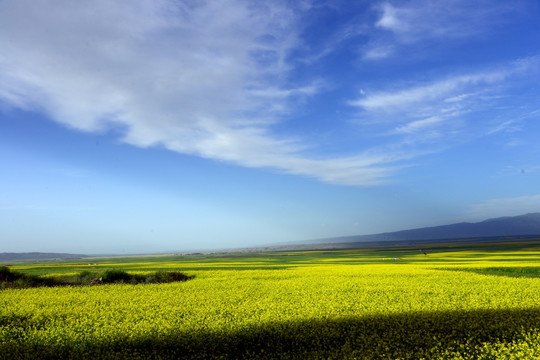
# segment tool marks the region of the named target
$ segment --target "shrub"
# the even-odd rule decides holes
[[[125,271],[116,269],[108,270],[103,273],[99,273],[88,271],[83,271],[77,276],[56,278],[54,277],[44,277],[29,275],[17,272],[12,272],[6,267],[0,267],[0,289],[13,288],[47,287],[71,285],[73,286],[82,285],[107,284],[122,283],[128,284],[151,283],[163,283],[185,281],[193,278],[193,276],[188,276],[179,272],[165,272],[161,271],[153,274],[144,275],[130,274]]]
[[[159,271],[155,273],[155,282],[162,283],[186,281],[192,278],[192,277],[186,275],[180,272],[169,272]]]
[[[86,285],[91,284],[93,279],[96,277],[96,273],[89,271],[85,270],[80,273],[75,277],[71,281],[73,285]]]
[[[129,282],[132,278],[132,276],[126,272],[122,270],[113,269],[111,270],[107,270],[101,277],[103,282],[106,283],[116,283]]]
[[[11,282],[15,280],[15,274],[12,273],[9,268],[5,266],[1,266],[0,269],[0,282]]]

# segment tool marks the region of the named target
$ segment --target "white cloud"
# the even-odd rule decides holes
[[[528,213],[540,212],[540,194],[536,195],[524,196],[519,197],[491,199],[482,203],[470,205],[467,212],[470,217],[478,220],[483,219],[504,216],[509,216],[520,215]]]
[[[299,46],[296,12],[279,1],[249,3],[237,0],[192,2],[163,0],[147,1],[118,1],[98,0],[90,2],[33,0],[7,0],[0,3],[0,101],[10,106],[43,112],[52,119],[74,129],[91,132],[104,132],[111,128],[124,130],[123,141],[136,146],[163,146],[171,150],[251,167],[271,167],[289,173],[309,176],[328,182],[359,185],[375,184],[387,177],[391,170],[386,160],[366,155],[351,158],[319,159],[303,157],[300,152],[310,146],[301,139],[278,137],[272,133],[272,126],[290,109],[292,100],[317,94],[321,85],[317,82],[296,87],[287,86],[285,80],[292,67],[287,60],[288,53]]]
[[[359,126],[372,129],[372,133],[379,133],[380,142],[392,143],[396,149],[401,145],[400,152],[427,153],[438,152],[450,148],[454,145],[498,133],[516,132],[527,128],[526,121],[535,118],[535,112],[526,98],[524,104],[514,90],[527,84],[538,75],[539,57],[531,57],[474,72],[464,73],[421,81],[410,82],[406,85],[395,85],[388,90],[371,89],[363,83],[359,96],[347,104],[359,108],[356,121]],[[504,104],[505,108],[493,111]]]
[[[472,2],[464,0],[453,0],[444,2],[429,0],[419,0],[410,2],[384,3],[380,8],[381,16],[375,26],[394,32],[402,42],[416,42],[428,38],[451,38],[468,37],[481,35],[497,24],[503,23],[521,10],[521,1],[510,4],[488,0],[483,0]]]
[[[395,49],[391,46],[387,45],[380,45],[382,46],[373,47],[366,50],[363,56],[363,59],[368,60],[376,60],[385,58],[392,54],[393,50]]]
[[[436,126],[453,126],[466,125],[466,120],[472,116],[488,109],[492,109],[508,101],[501,99],[510,96],[515,97],[508,89],[520,82],[526,82],[538,73],[539,57],[532,57],[505,64],[488,70],[455,75],[451,77],[437,78],[422,82],[415,82],[408,86],[404,86],[387,90],[373,90],[363,87],[359,97],[347,103],[361,110],[360,115],[366,123],[393,124],[394,133],[414,133],[420,130],[432,130]],[[515,128],[518,119],[530,118],[535,114],[528,107],[522,108],[516,107],[508,108],[505,112],[499,111],[496,126],[490,119],[476,120],[474,127],[485,127],[479,134],[492,134],[503,130],[508,131]],[[504,118],[509,113],[513,118]]]
[[[487,135],[491,135],[500,132],[516,132],[522,130],[522,128],[518,125],[516,120],[515,119],[511,119],[503,122],[499,124],[495,127],[487,132]]]
[[[473,93],[469,93],[467,94],[461,94],[444,99],[444,102],[449,103],[455,103],[460,102],[472,96],[477,95]]]
[[[390,38],[384,34],[373,37],[364,55],[364,59],[378,59],[390,56],[400,46],[406,46],[430,40],[445,41],[462,38],[479,37],[489,32],[497,26],[506,22],[522,10],[522,2],[507,3],[498,1],[486,0],[475,1],[457,0],[446,1],[419,0],[403,2],[393,1],[383,3],[377,6],[379,17],[373,27],[390,33],[394,36]]]
[[[433,116],[426,119],[413,121],[405,125],[398,127],[396,130],[397,133],[413,133],[426,128],[432,127],[444,121],[444,119],[438,116]]]
[[[433,101],[442,102],[448,102],[448,98],[453,102],[464,100],[468,96],[459,95],[462,89],[466,89],[479,85],[485,85],[503,80],[511,73],[513,69],[505,69],[497,71],[463,75],[441,80],[436,80],[428,83],[394,91],[377,92],[349,102],[350,105],[361,107],[368,110],[380,110],[391,111],[400,110],[421,103],[425,103]]]
[[[499,133],[512,133],[519,132],[524,130],[524,124],[526,120],[537,119],[540,114],[540,109],[535,109],[537,110],[528,111],[517,116],[515,116],[508,120],[503,121],[498,123],[486,132],[486,135],[491,135]],[[517,140],[513,140],[510,145],[512,146],[521,144],[521,141]]]
[[[367,26],[356,19],[354,21],[347,23],[341,25],[338,30],[332,33],[333,29],[329,28],[328,31],[332,32],[325,38],[317,38],[317,41],[304,49],[309,52],[296,60],[308,64],[312,64],[322,59],[347,45],[349,41],[358,38],[358,37],[366,34],[367,30]],[[324,4],[331,7],[332,7],[332,4]]]
[[[382,14],[380,19],[376,23],[375,25],[380,28],[389,29],[393,31],[406,31],[408,27],[407,23],[403,21],[402,16],[403,10],[400,10],[388,3],[384,3],[381,7]]]

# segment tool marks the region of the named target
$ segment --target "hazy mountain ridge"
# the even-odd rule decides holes
[[[88,257],[87,255],[79,254],[57,253],[30,252],[18,253],[11,253],[5,252],[0,254],[0,261],[4,262],[7,261],[15,261],[38,260],[63,259],[77,259],[81,258]]]
[[[330,243],[350,243],[359,242],[392,241],[429,240],[448,239],[514,236],[535,235],[540,235],[540,213],[530,213],[524,215],[509,217],[494,218],[474,223],[465,222],[446,225],[411,229],[398,231],[367,235],[349,236],[319,239],[310,242],[319,244]]]
[[[465,222],[452,224],[367,235],[347,236],[327,238],[290,243],[285,243],[238,249],[220,250],[225,253],[233,251],[285,251],[323,249],[354,248],[368,248],[409,245],[414,246],[431,243],[441,243],[447,240],[452,243],[457,242],[461,239],[467,239],[471,242],[478,243],[489,241],[510,241],[509,237],[516,237],[515,241],[534,237],[540,237],[540,213],[531,213],[523,215],[508,217],[493,218],[474,223]],[[57,253],[26,252],[28,253],[0,253],[0,262],[61,259],[79,259],[93,256],[79,254]]]

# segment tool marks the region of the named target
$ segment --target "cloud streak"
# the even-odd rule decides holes
[[[370,110],[383,110],[387,111],[402,110],[411,106],[432,101],[455,102],[463,101],[472,94],[459,94],[455,95],[456,91],[459,92],[477,85],[487,85],[504,80],[508,76],[515,72],[515,68],[509,68],[497,71],[458,76],[451,78],[440,80],[436,80],[425,84],[409,87],[401,90],[380,92],[363,97],[356,100],[350,101],[350,105],[357,106]]]
[[[371,60],[376,60],[388,57],[394,54],[400,47],[409,46],[422,42],[437,40],[446,42],[458,39],[480,37],[489,32],[498,24],[503,24],[522,10],[522,4],[518,2],[508,3],[485,0],[472,2],[461,0],[455,0],[443,2],[427,0],[404,2],[385,2],[375,6],[379,14],[378,20],[374,23],[374,28],[380,30],[381,34],[373,39],[369,47],[365,50],[364,59]]]
[[[504,111],[500,110],[497,120],[486,119],[479,121],[477,116],[487,109],[496,108],[501,102],[501,97],[506,97],[507,89],[517,83],[527,83],[527,79],[535,76],[538,72],[539,60],[536,56],[500,65],[489,70],[479,71],[442,78],[438,78],[386,90],[362,90],[359,97],[348,102],[348,104],[360,110],[359,119],[360,124],[377,124],[386,128],[393,127],[389,134],[408,136],[415,136],[416,140],[432,139],[434,135],[445,133],[447,137],[452,134],[460,135],[460,129],[466,127],[469,134],[476,137],[494,134],[498,132],[519,130],[516,125],[519,119],[530,117],[529,106],[518,105],[514,104]]]
[[[512,93],[517,88],[530,86],[538,75],[539,57],[535,56],[506,63],[502,63],[472,72],[429,78],[422,81],[397,82],[391,86],[383,84],[388,89],[381,89],[374,83],[374,88],[364,87],[357,98],[349,101],[349,105],[359,110],[355,119],[358,128],[378,137],[379,147],[405,155],[410,153],[410,159],[451,150],[456,146],[481,140],[515,146],[525,144],[519,140],[525,135],[517,133],[535,127],[533,119],[537,116],[537,106],[526,98],[521,98]],[[509,139],[504,136],[511,133],[517,135]]]
[[[443,121],[442,117],[433,116],[426,119],[413,121],[397,128],[396,131],[398,133],[414,133],[426,128],[429,128],[437,125]]]

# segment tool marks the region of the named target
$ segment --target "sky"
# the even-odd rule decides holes
[[[535,0],[360,1],[126,0],[0,0],[0,252],[66,252],[90,254],[130,254],[247,247],[339,236],[370,234],[540,211],[540,3]]]

